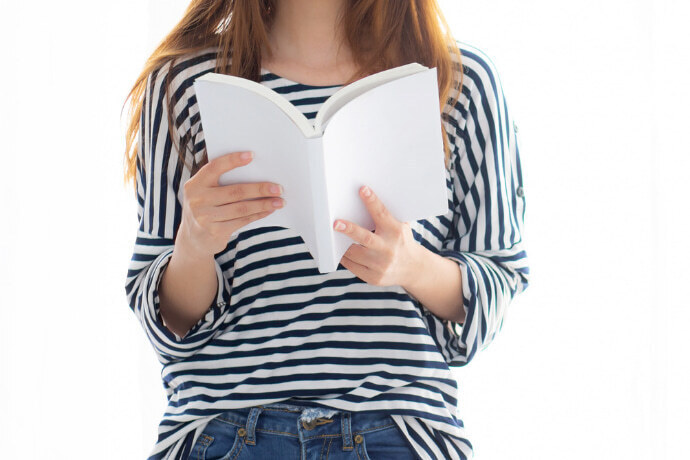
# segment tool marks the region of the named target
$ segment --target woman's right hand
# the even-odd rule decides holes
[[[225,249],[233,232],[253,221],[263,218],[284,205],[284,199],[280,197],[283,188],[278,184],[267,182],[232,184],[220,186],[218,181],[221,175],[230,170],[246,165],[251,161],[251,157],[242,158],[243,152],[233,152],[216,158],[205,165],[183,185],[184,193],[182,219],[180,225],[179,234],[198,256],[207,256],[214,255]],[[274,206],[273,201],[278,201],[279,206]]]

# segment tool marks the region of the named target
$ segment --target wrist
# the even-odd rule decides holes
[[[405,271],[405,276],[401,285],[407,292],[414,296],[413,292],[415,292],[418,285],[424,282],[423,278],[428,271],[428,256],[431,252],[420,244],[415,241],[409,247],[407,259],[407,268]]]
[[[177,254],[177,258],[193,261],[204,261],[215,257],[215,254],[198,247],[194,242],[194,240],[191,236],[183,220],[179,227],[177,235],[175,240],[173,254]]]

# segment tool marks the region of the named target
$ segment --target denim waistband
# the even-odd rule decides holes
[[[299,437],[302,441],[314,437],[331,436],[343,436],[343,449],[348,450],[353,448],[353,439],[358,434],[388,428],[396,424],[386,411],[370,411],[356,412],[348,411],[309,404],[294,403],[290,401],[229,410],[220,414],[216,417],[219,421],[242,427],[246,430],[246,444],[252,444],[256,442],[256,431],[265,431],[277,434]]]

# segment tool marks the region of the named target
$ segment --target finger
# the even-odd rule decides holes
[[[359,191],[361,197],[369,213],[374,221],[376,229],[384,230],[389,227],[398,222],[389,212],[383,203],[371,189],[370,187],[362,186]]]
[[[222,226],[225,232],[230,233],[234,232],[235,230],[244,226],[256,220],[263,218],[267,216],[272,213],[269,211],[264,211],[258,213],[252,214],[242,217],[222,222],[218,222],[217,226],[218,225]]]
[[[369,269],[375,269],[377,265],[376,253],[374,251],[359,244],[352,244],[347,250],[344,254],[344,256],[353,261]]]
[[[259,183],[245,183],[231,184],[223,186],[213,187],[208,193],[208,198],[211,205],[221,205],[246,200],[268,197],[279,197],[282,193],[282,187],[278,184],[270,182],[261,182]]]
[[[352,260],[345,256],[343,256],[340,263],[360,279],[368,283],[372,278],[372,271],[366,267]]]
[[[248,200],[231,203],[215,207],[213,211],[213,221],[218,222],[227,221],[245,217],[245,216],[265,211],[272,212],[285,206],[285,200],[281,198],[265,198],[267,199]]]
[[[248,151],[239,151],[223,155],[216,158],[204,165],[195,175],[200,175],[198,180],[205,185],[209,187],[214,187],[219,185],[219,179],[221,175],[228,171],[250,163],[252,159],[253,153]],[[251,156],[246,156],[247,153]]]
[[[383,242],[382,238],[371,231],[349,221],[341,219],[339,219],[334,222],[333,228],[341,233],[346,234],[356,242],[368,248],[375,249],[383,248]],[[340,223],[344,224],[345,228],[341,230],[338,226]]]

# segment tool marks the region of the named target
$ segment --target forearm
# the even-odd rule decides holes
[[[463,307],[462,278],[460,268],[456,262],[431,251],[418,244],[414,246],[415,274],[403,287],[407,292],[418,300],[429,310],[440,318],[463,323],[465,319],[465,312]]]
[[[200,255],[194,251],[186,242],[183,237],[179,236],[175,244],[172,255],[159,283],[160,312],[164,323],[168,329],[182,337],[188,332],[190,328],[200,320],[208,310],[217,294],[218,286],[214,256]]]

